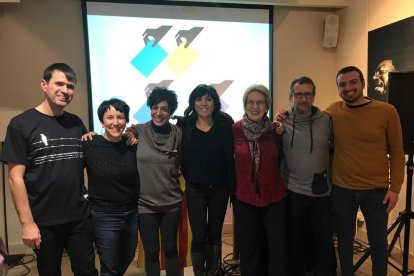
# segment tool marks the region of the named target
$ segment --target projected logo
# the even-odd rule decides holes
[[[199,56],[198,52],[190,46],[203,29],[203,27],[194,27],[188,30],[179,30],[175,36],[175,42],[178,47],[171,53],[169,53],[159,44],[165,35],[171,30],[172,26],[163,25],[155,29],[150,28],[146,29],[142,36],[145,45],[131,61],[131,64],[146,78],[152,74],[162,63],[177,77],[181,76],[194,62]],[[144,103],[136,112],[133,117],[141,123],[151,120],[149,107]],[[174,80],[164,80],[158,83],[149,83],[145,89],[146,97],[156,87],[168,87]],[[233,81],[227,80],[217,84],[213,84],[220,96],[226,91]],[[222,110],[226,110],[229,106],[221,99]]]
[[[148,121],[151,119],[150,110],[149,108],[145,103],[133,116],[138,122],[143,123]],[[233,82],[233,80],[225,80],[220,83],[214,84],[211,85],[217,90],[218,95],[221,97],[228,88]],[[174,81],[172,80],[165,80],[159,83],[149,83],[146,88],[145,91],[147,98],[154,87],[169,87],[169,85]],[[222,109],[224,111],[228,108],[228,104],[220,98]]]
[[[197,51],[190,46],[190,45],[203,29],[203,27],[194,27],[189,30],[179,30],[175,36],[177,46],[176,50],[169,54],[158,44],[173,26],[161,26],[156,29],[152,29],[150,28],[146,29],[142,36],[145,44],[145,46],[134,58],[130,63],[145,77],[149,77],[159,65],[163,63],[177,76],[182,75],[198,57]]]

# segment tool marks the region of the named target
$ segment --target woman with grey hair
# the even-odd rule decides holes
[[[271,121],[267,115],[272,102],[271,95],[268,89],[262,85],[252,85],[244,92],[243,101],[245,113],[242,119],[234,124],[233,128],[236,172],[236,186],[232,193],[234,197],[234,209],[237,223],[236,228],[237,240],[240,251],[240,259],[241,275],[286,275],[287,236],[286,225],[287,204],[286,199],[287,192],[285,186],[282,182],[279,167],[279,155],[281,148],[281,137],[276,131],[276,124]]]

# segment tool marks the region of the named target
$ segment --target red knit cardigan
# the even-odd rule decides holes
[[[281,151],[281,136],[277,134],[274,128],[260,137],[259,141],[260,147],[260,166],[256,175],[255,168],[249,148],[248,141],[241,127],[241,121],[237,121],[233,126],[236,175],[236,189],[235,194],[237,199],[243,202],[259,207],[263,207],[282,200],[287,194],[287,190],[281,179],[280,170],[279,154]]]

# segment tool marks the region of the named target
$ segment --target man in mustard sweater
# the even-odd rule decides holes
[[[398,194],[404,179],[404,168],[405,160],[402,142],[402,132],[399,117],[395,107],[389,104],[371,99],[363,95],[365,81],[362,72],[356,67],[350,66],[341,69],[337,74],[336,79],[339,95],[344,100],[331,104],[326,111],[332,116],[335,140],[335,150],[333,162],[332,181],[332,191],[333,205],[337,229],[341,272],[343,276],[353,275],[353,241],[355,234],[355,225],[357,210],[360,208],[366,220],[368,238],[372,254],[372,275],[377,276],[387,275],[387,232],[388,214],[395,206],[398,200]]]

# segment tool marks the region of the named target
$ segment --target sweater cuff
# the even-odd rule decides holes
[[[394,192],[399,194],[399,193],[401,189],[401,185],[391,184],[389,188],[390,191]]]

